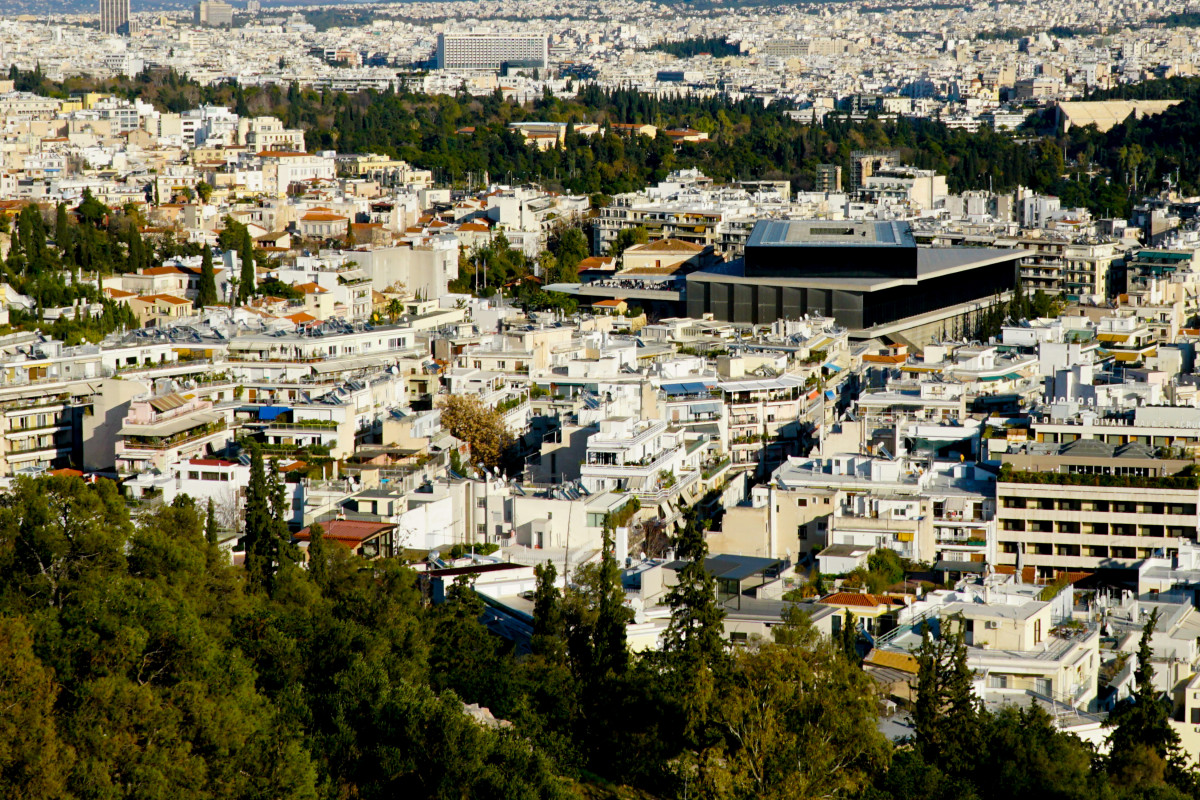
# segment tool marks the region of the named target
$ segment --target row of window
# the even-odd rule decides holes
[[[1174,503],[1095,500],[1086,500],[1074,498],[1032,498],[1005,496],[1000,501],[1001,508],[1018,509],[1072,511],[1084,511],[1089,512],[1194,516],[1197,512],[1197,503]]]
[[[1145,559],[1154,557],[1157,548],[1091,545],[1052,544],[1041,543],[1025,543],[1026,554],[1040,556],[1079,557],[1105,559],[1109,558],[1126,560]],[[1001,553],[1016,554],[1019,550],[1019,543],[1000,541],[999,548]]]
[[[189,480],[218,481],[227,482],[231,480],[231,475],[228,473],[224,473],[212,471],[190,471],[186,474]]]

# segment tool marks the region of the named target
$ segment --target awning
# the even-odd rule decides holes
[[[688,382],[682,382],[664,383],[661,387],[664,392],[671,396],[698,394],[707,394],[711,385],[703,382],[690,381]]]
[[[274,420],[281,415],[290,412],[291,408],[287,406],[262,406],[258,408],[258,416],[260,420],[265,420],[269,421]]]
[[[830,370],[835,373],[841,372],[843,368],[833,363],[827,363],[823,365],[823,367]]]
[[[835,393],[831,390],[825,390],[825,398],[831,400],[835,399]]]
[[[941,572],[960,572],[981,573],[985,572],[986,568],[985,562],[979,561],[957,561],[939,560],[934,567],[934,571]]]
[[[198,413],[175,418],[152,424],[135,424],[125,425],[118,431],[118,435],[129,436],[167,437],[219,421],[223,417],[219,414],[203,413]]]

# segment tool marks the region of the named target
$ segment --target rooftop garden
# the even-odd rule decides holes
[[[1123,488],[1174,489],[1200,489],[1200,478],[1189,474],[1155,477],[1105,475],[1097,474],[1076,474],[1053,472],[1040,472],[1017,470],[1008,463],[1003,463],[998,476],[999,481],[1012,483]]]

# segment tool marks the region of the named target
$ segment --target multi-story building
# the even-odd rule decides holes
[[[194,20],[197,25],[212,27],[231,27],[233,23],[233,6],[223,0],[202,0],[194,7]]]
[[[153,470],[164,472],[173,464],[197,457],[205,457],[210,451],[223,448],[233,437],[226,414],[215,410],[211,401],[184,397],[174,393],[135,400],[130,404],[129,411],[119,432],[115,450],[116,470],[121,475],[134,475]]]
[[[1160,555],[1171,556],[1184,540],[1196,541],[1200,494],[1195,479],[1170,477],[1180,463],[1147,458],[1148,453],[1142,451],[1125,466],[1120,453],[1085,464],[1069,458],[1057,459],[1060,471],[1044,472],[1002,470],[997,487],[997,562],[1002,565],[1033,568],[1040,578],[1051,578],[1062,571],[1093,571],[1103,568],[1133,568],[1138,561]]]
[[[455,70],[499,70],[506,67],[543,68],[548,66],[548,39],[541,34],[461,32],[463,33],[439,33],[435,58],[436,68]]]
[[[1010,237],[1002,237],[995,242],[997,247],[1013,248],[1027,251],[1020,263],[1020,276],[1025,290],[1041,290],[1050,295],[1065,294],[1069,300],[1112,296],[1119,287],[1115,286],[1116,276],[1114,265],[1119,263],[1123,254],[1116,241],[1075,237],[1044,230],[1034,230]]]
[[[127,36],[131,34],[130,24],[130,0],[100,0],[100,31],[105,34]]]

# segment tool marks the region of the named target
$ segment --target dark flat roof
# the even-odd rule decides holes
[[[705,558],[705,568],[718,579],[735,580],[739,581],[765,571],[773,567],[783,565],[783,560],[777,559],[722,554]],[[677,560],[665,565],[666,569],[678,571],[688,562]]]
[[[724,282],[734,281],[738,283],[863,292],[872,292],[905,285],[915,285],[922,280],[1013,260],[1026,255],[1025,251],[993,248],[960,247],[928,248],[917,248],[917,279],[892,277],[859,277],[847,278],[825,277],[785,277],[775,276],[753,277],[745,275],[745,261],[740,259],[688,274],[687,281]]]
[[[865,246],[878,247],[911,248],[916,246],[910,224],[902,221],[838,221],[816,220],[760,220],[755,225],[746,243],[746,247],[860,247]]]

